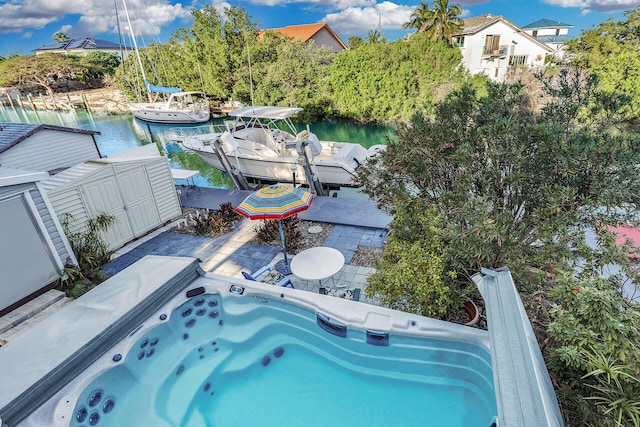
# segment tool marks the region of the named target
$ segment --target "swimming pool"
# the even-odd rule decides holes
[[[333,298],[290,289],[281,289],[208,275],[198,279],[132,330],[19,425],[126,426],[283,426],[306,425],[361,426],[393,425],[446,426],[490,426],[497,416],[491,361],[483,331]]]

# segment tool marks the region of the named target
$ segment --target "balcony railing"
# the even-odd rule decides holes
[[[492,57],[503,56],[507,55],[508,45],[500,45],[497,50],[493,47],[487,46],[484,47],[483,52],[483,56],[490,56]]]

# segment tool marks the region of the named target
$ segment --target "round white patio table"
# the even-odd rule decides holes
[[[291,260],[290,267],[293,274],[303,280],[318,280],[320,286],[323,280],[331,278],[336,287],[333,277],[345,265],[345,258],[341,252],[331,247],[315,247],[303,251],[299,253]]]

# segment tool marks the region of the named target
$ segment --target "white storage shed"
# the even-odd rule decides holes
[[[0,122],[0,165],[11,168],[38,171],[55,172],[75,165],[79,163],[102,157],[94,137],[101,132],[70,128],[46,124],[36,124]]]
[[[0,315],[10,311],[30,299],[49,289],[51,284],[57,279],[59,271],[67,264],[78,264],[53,208],[40,182],[49,178],[48,173],[19,170],[0,166]]]
[[[152,144],[129,152],[107,158],[84,162],[51,177],[42,184],[60,220],[67,214],[71,214],[70,229],[75,232],[83,230],[89,218],[94,218],[103,212],[116,216],[117,223],[111,227],[103,237],[111,250],[117,249],[163,224],[180,216],[182,212],[167,158],[160,156],[156,146]]]

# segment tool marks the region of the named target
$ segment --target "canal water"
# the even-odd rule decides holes
[[[172,141],[174,125],[147,123],[136,119],[130,114],[89,113],[85,110],[53,111],[0,107],[0,122],[14,122],[40,124],[49,124],[81,129],[98,131],[101,135],[96,135],[96,141],[102,155],[108,156],[126,151],[146,144],[155,143],[159,149],[166,152],[172,168],[196,170],[200,173],[195,178],[195,184],[202,187],[221,188],[232,188],[232,183],[226,174],[211,167],[196,154],[182,150],[180,146]],[[386,144],[386,138],[393,135],[393,127],[381,125],[362,125],[340,120],[326,120],[310,124],[310,129],[322,140],[350,142],[357,142],[367,148],[376,144]],[[213,119],[212,124],[223,124],[223,119]],[[307,125],[295,124],[300,129]]]

